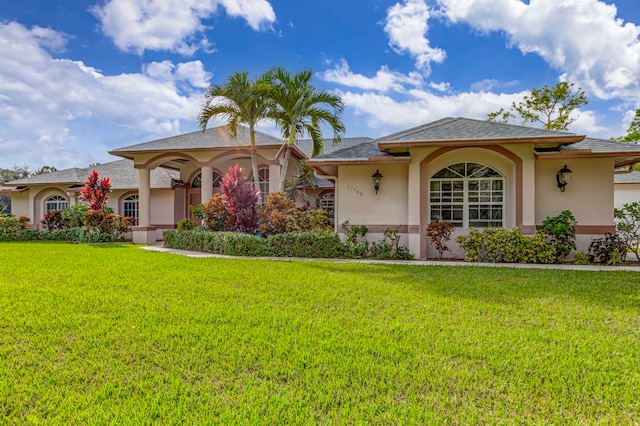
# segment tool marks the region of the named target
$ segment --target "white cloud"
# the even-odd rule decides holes
[[[423,79],[418,73],[410,73],[407,75],[401,73],[390,71],[387,66],[382,66],[377,72],[375,76],[370,78],[363,75],[353,73],[345,60],[343,60],[334,68],[326,71],[320,74],[320,77],[326,81],[340,84],[345,86],[368,90],[374,90],[382,92],[393,91],[401,92],[405,90],[403,85],[418,86],[422,84]]]
[[[133,51],[141,54],[146,50],[167,50],[190,56],[201,48],[206,51],[211,49],[211,44],[204,33],[206,28],[202,21],[214,15],[221,6],[229,16],[244,18],[251,28],[257,31],[270,28],[275,20],[275,14],[269,2],[265,0],[110,0],[103,6],[95,6],[91,10],[100,21],[102,31],[113,39],[118,48],[125,51]]]
[[[4,121],[0,131],[1,167],[27,163],[36,166],[56,162],[55,166],[77,166],[80,158],[95,162],[94,151],[100,150],[100,155],[104,156],[110,142],[111,133],[125,129],[150,135],[164,135],[180,133],[180,124],[186,121],[194,124],[201,104],[201,95],[209,77],[200,61],[176,64],[166,61],[147,64],[141,72],[116,75],[106,75],[82,62],[68,59],[53,59],[44,47],[52,46],[63,47],[59,42],[61,35],[50,30],[45,32],[38,28],[28,29],[16,22],[0,24],[0,46],[0,115]],[[93,128],[85,133],[93,135],[91,140],[84,140],[74,128],[92,126],[106,130],[102,133]]]
[[[486,119],[487,114],[500,108],[522,99],[523,93],[515,94],[497,94],[482,92],[470,92],[445,95],[437,94],[421,89],[409,90],[410,98],[405,100],[398,100],[386,95],[369,92],[359,93],[352,91],[346,91],[340,92],[345,105],[354,109],[357,114],[366,114],[368,118],[368,126],[373,128],[386,127],[396,130],[400,130],[448,116]]]
[[[590,94],[606,99],[617,97],[640,100],[640,27],[616,17],[617,10],[615,5],[610,5],[598,0],[531,0],[529,4],[511,0],[437,0],[442,7],[441,13],[454,23],[465,23],[477,30],[486,32],[499,31],[505,34],[510,44],[516,46],[524,53],[535,53],[562,73],[561,79],[576,83]]]
[[[428,21],[431,15],[430,11],[424,0],[405,0],[404,3],[397,3],[388,9],[386,21],[384,29],[390,39],[389,43],[392,48],[399,53],[407,52],[416,59],[416,66],[427,74],[430,74],[430,63],[435,62],[439,63],[445,60],[446,54],[442,49],[431,47],[429,41],[426,36],[428,31]]]

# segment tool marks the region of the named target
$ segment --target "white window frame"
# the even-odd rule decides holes
[[[269,167],[260,167],[258,170],[258,179],[259,187],[260,195],[259,193],[260,198],[263,203],[265,202],[270,190],[270,174]]]
[[[213,172],[213,178],[212,180],[213,184],[214,192],[220,191],[220,186],[223,177],[221,173],[214,169]],[[193,188],[201,188],[201,173],[199,173],[192,179],[190,187]]]
[[[327,192],[320,197],[320,208],[326,211],[328,215],[333,215],[335,210],[335,193],[333,192]]]
[[[139,219],[139,194],[132,194],[123,199],[123,216],[134,217],[136,220]]]
[[[66,198],[60,195],[53,195],[46,198],[44,204],[44,209],[45,213],[52,211],[58,211],[63,210],[68,207],[68,202]],[[53,207],[55,208],[48,208]]]
[[[434,174],[429,181],[429,220],[450,221],[456,228],[463,229],[469,228],[504,227],[506,218],[505,211],[505,204],[506,184],[504,176],[492,167],[484,164],[473,162],[458,162],[443,168]],[[471,218],[474,206],[478,217],[482,212],[486,213],[483,217]],[[448,172],[451,176],[446,177],[434,177],[439,174]],[[464,165],[464,170],[461,174],[453,168],[460,170],[460,165]],[[482,171],[487,171],[490,176],[482,176]],[[450,212],[450,214],[443,214],[443,212]]]

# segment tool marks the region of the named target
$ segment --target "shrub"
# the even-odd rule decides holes
[[[616,226],[617,234],[629,249],[636,255],[636,259],[640,260],[640,202],[625,203],[622,209],[614,209],[614,217],[616,221]]]
[[[81,201],[85,201],[89,203],[89,210],[102,210],[106,203],[110,192],[111,192],[111,183],[109,178],[100,179],[97,171],[93,170],[86,179],[84,188],[81,191],[79,198]]]
[[[83,225],[83,217],[85,213],[89,210],[89,207],[85,205],[77,205],[68,207],[60,212],[61,216],[65,221],[67,227],[72,228],[79,227]]]
[[[224,204],[229,216],[228,217],[227,224],[230,230],[253,234],[255,229],[257,218],[256,206],[258,202],[258,197],[259,191],[250,186],[242,175],[245,170],[236,163],[235,167],[229,167],[229,173],[222,178],[221,189],[224,195]]]
[[[49,231],[69,228],[68,224],[62,215],[61,211],[55,211],[53,210],[45,213],[44,217],[41,222]]]
[[[22,215],[18,217],[18,220],[20,224],[21,229],[26,229],[31,219],[27,216],[26,215]]]
[[[195,220],[186,218],[179,221],[177,225],[177,230],[180,231],[186,231],[195,229],[197,226],[197,222],[196,224]]]
[[[233,232],[213,232],[200,229],[193,229],[195,230],[178,232],[177,230],[168,230],[163,233],[164,246],[171,248],[235,256],[268,256],[269,252],[266,240],[257,236]]]
[[[409,260],[413,259],[413,255],[409,251],[407,247],[399,245],[400,237],[397,230],[391,229],[386,229],[383,234],[383,240],[379,242],[373,242],[370,247],[370,257],[374,259],[391,259],[393,260],[398,259]]]
[[[625,242],[616,235],[610,233],[606,233],[604,238],[597,239],[593,239],[589,247],[589,261],[596,263],[603,263],[611,265],[623,262],[626,258],[627,248]]]
[[[451,250],[447,245],[447,242],[450,241],[451,234],[455,229],[450,221],[433,221],[426,227],[426,236],[430,238],[430,243],[434,245],[439,254],[439,259],[442,259],[444,252],[449,252],[453,254]]]
[[[128,224],[121,216],[111,213],[107,213],[103,210],[96,210],[90,209],[83,215],[83,222],[84,226],[80,235],[80,241],[93,243],[100,242],[112,242],[124,240]]]
[[[576,246],[575,242],[576,234],[575,226],[577,222],[572,213],[568,210],[563,210],[558,216],[552,217],[547,217],[542,223],[542,228],[547,237],[548,242],[553,245],[556,251],[556,262],[570,254],[571,250],[575,250]]]
[[[581,252],[576,252],[574,255],[574,262],[572,262],[576,265],[589,265],[591,264],[590,257],[588,254]]]
[[[204,224],[209,230],[216,231],[223,231],[227,230],[228,213],[225,207],[223,194],[219,193],[215,193],[202,209],[202,216]]]
[[[287,232],[333,232],[333,228],[330,226],[326,210],[321,209],[316,209],[312,210],[303,210],[305,211],[296,210],[292,213],[287,223]]]
[[[555,248],[545,242],[545,236],[542,232],[538,232],[532,237],[526,237],[522,235],[518,228],[509,229],[501,228],[486,228],[481,231],[470,227],[468,234],[457,237],[456,241],[465,252],[465,260],[472,262],[511,263],[553,263],[555,259]]]
[[[279,234],[286,232],[288,228],[288,222],[291,220],[295,222],[297,214],[295,203],[289,199],[282,193],[270,193],[263,204],[258,209],[258,228],[264,236]]]
[[[15,240],[19,232],[22,228],[19,220],[12,216],[0,215],[0,241],[10,241]]]
[[[353,258],[363,258],[367,256],[369,251],[369,243],[366,237],[368,231],[368,227],[361,225],[350,225],[348,220],[342,223],[342,227],[349,227],[346,233],[345,250],[345,256]]]
[[[268,236],[268,242],[271,256],[286,257],[321,258],[336,258],[341,257],[343,247],[338,234],[331,232],[291,232]]]

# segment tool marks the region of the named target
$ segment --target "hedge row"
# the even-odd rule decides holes
[[[344,247],[340,240],[339,235],[332,232],[295,232],[272,235],[267,238],[242,233],[226,232],[214,232],[197,229],[188,231],[167,230],[162,234],[165,247],[177,249],[235,256],[263,256],[286,257],[325,258],[335,258],[344,257]]]

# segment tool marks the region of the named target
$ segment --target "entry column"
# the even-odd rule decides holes
[[[138,192],[139,198],[139,209],[138,226],[132,227],[132,234],[133,242],[137,244],[146,244],[155,243],[156,239],[156,228],[151,226],[150,225],[150,169],[144,168],[138,168],[139,178]]]

